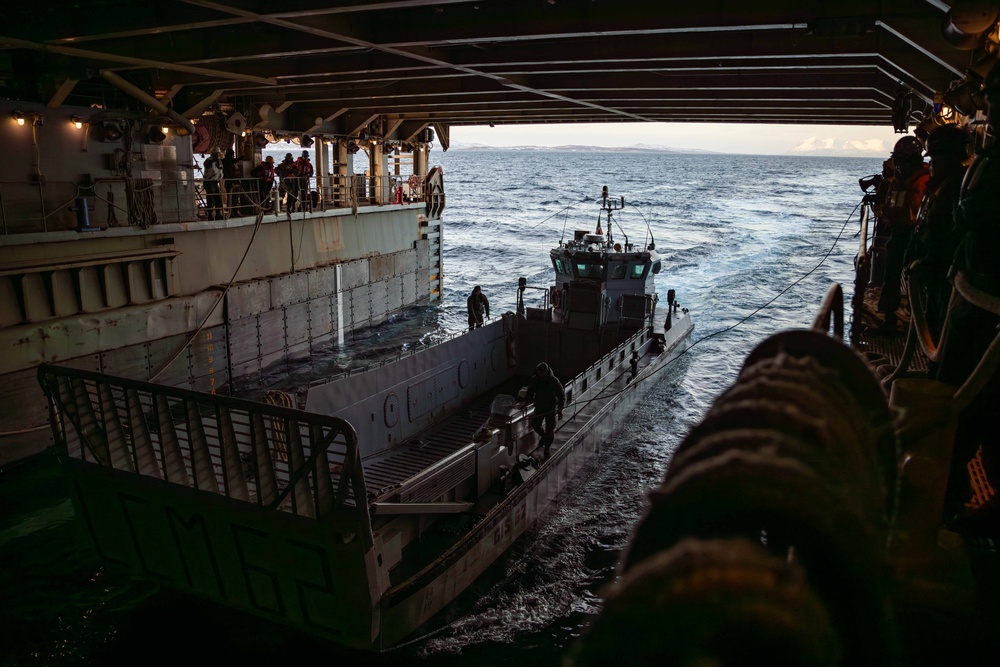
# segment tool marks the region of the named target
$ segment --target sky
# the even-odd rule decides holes
[[[611,147],[622,147],[640,144],[731,153],[766,154],[805,154],[835,151],[839,153],[873,157],[887,157],[898,136],[890,126],[841,126],[696,123],[609,123],[605,124],[571,124],[484,126],[453,126],[450,131],[452,144],[482,144],[494,147],[580,145]]]

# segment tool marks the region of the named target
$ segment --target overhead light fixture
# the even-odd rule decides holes
[[[73,124],[76,129],[82,129],[83,125],[83,121],[79,116],[73,115],[70,119],[71,123]]]
[[[25,123],[25,113],[19,110],[16,110],[11,113],[12,118],[16,121],[19,126],[23,126]]]
[[[161,129],[162,133],[165,135],[169,134],[169,129],[171,129],[167,126],[162,126]]]

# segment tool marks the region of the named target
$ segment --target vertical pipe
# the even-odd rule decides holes
[[[47,232],[47,215],[45,210],[44,197],[44,186],[40,179],[38,185],[40,208],[43,224],[43,232]]]
[[[316,137],[316,160],[315,167],[316,189],[320,196],[320,211],[325,210],[325,202],[327,198],[327,193],[323,190],[327,180],[327,156],[328,150],[325,137]]]
[[[6,214],[3,196],[2,184],[0,184],[0,221],[2,221],[3,234],[5,235],[8,233],[7,224]]]
[[[336,146],[336,162],[335,169],[337,174],[334,184],[335,189],[336,205],[339,207],[348,207],[348,200],[347,191],[349,186],[348,179],[349,157],[347,139],[338,139]]]

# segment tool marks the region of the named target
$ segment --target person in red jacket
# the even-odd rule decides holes
[[[894,147],[892,155],[895,172],[894,180],[883,209],[883,221],[888,224],[890,236],[886,246],[885,274],[877,309],[884,314],[884,322],[877,328],[878,333],[893,335],[897,333],[897,310],[900,304],[902,271],[904,267],[905,252],[911,241],[921,203],[931,174],[923,160],[923,143],[915,136],[905,136],[898,140]]]
[[[299,200],[303,209],[311,208],[310,185],[310,180],[314,174],[314,168],[310,161],[309,152],[304,150],[301,156],[296,160],[295,165],[298,177]]]
[[[274,158],[268,155],[265,159],[251,170],[251,176],[257,179],[258,197],[258,203],[259,207],[267,210],[270,208],[270,194],[274,184],[275,176]]]

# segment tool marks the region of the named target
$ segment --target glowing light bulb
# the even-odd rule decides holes
[[[83,123],[80,117],[73,115],[70,120],[76,129],[82,129]]]

